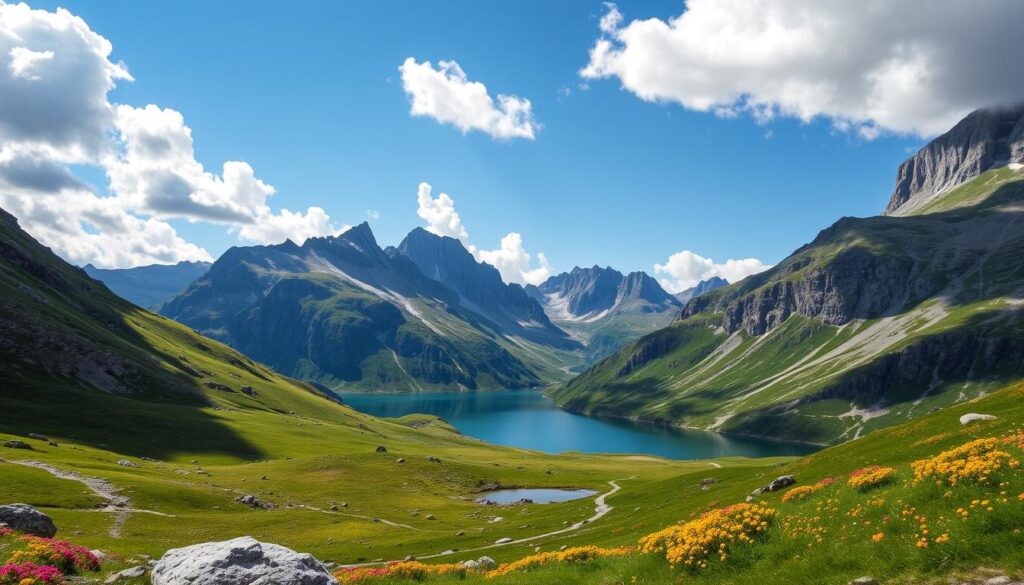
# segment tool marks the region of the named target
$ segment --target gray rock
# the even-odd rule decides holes
[[[465,535],[465,531],[464,530],[460,530],[456,532],[455,536],[461,536]]]
[[[796,483],[796,479],[791,475],[784,475],[786,476],[781,476],[772,481],[765,489],[766,491],[773,492],[790,486]]]
[[[879,582],[875,578],[865,576],[853,580],[848,583],[851,585],[879,585]]]
[[[255,509],[269,509],[273,506],[262,501],[252,494],[246,494],[235,499],[236,502],[241,503]]]
[[[430,520],[436,520],[436,516],[433,514],[427,514],[425,517],[425,519]]]
[[[503,537],[495,541],[495,544],[504,544],[512,542],[512,538],[507,537]]]
[[[152,585],[333,585],[338,582],[323,565],[309,554],[301,554],[279,545],[258,542],[251,537],[241,537],[229,541],[205,543],[167,551],[153,569],[151,579]]]
[[[6,524],[11,528],[22,533],[49,538],[54,536],[57,532],[57,527],[48,515],[26,504],[17,503],[0,506],[0,523]]]
[[[425,461],[436,463],[440,463],[441,459],[435,456],[429,456],[425,457]]]
[[[403,458],[398,458],[396,463],[403,464],[405,463],[405,459]]]
[[[412,555],[408,555],[402,560],[406,561],[406,562],[415,560],[415,557]]]
[[[142,466],[139,464],[129,460],[123,459],[117,461],[117,465],[128,467],[136,468],[140,468]]]
[[[492,558],[488,556],[483,556],[476,560],[482,569],[492,569],[498,566],[496,562]]]
[[[49,440],[47,436],[45,435],[40,434],[36,433],[29,433],[27,436],[32,439],[48,442]]]
[[[477,570],[480,566],[478,562],[474,560],[467,560],[460,563],[463,567],[469,570]]]
[[[125,579],[137,578],[144,576],[147,569],[146,566],[136,566],[121,571],[107,577],[104,583],[109,584]]]
[[[978,109],[966,117],[946,133],[929,143],[900,166],[895,189],[885,211],[885,215],[893,215],[919,208],[941,194],[989,169],[1011,162],[1024,163],[1024,103],[1010,107]]]
[[[1013,580],[1006,576],[997,576],[984,581],[983,585],[1013,585]]]
[[[995,419],[999,418],[993,415],[976,413],[969,413],[962,415],[959,419],[961,425],[967,425],[979,421],[995,420]]]
[[[387,453],[387,449],[385,446],[381,445],[376,448],[375,452],[378,453]]]
[[[3,443],[4,447],[15,449],[32,449],[31,445],[23,441],[17,440],[9,440]]]

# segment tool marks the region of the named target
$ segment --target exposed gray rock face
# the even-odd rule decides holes
[[[301,554],[279,545],[259,542],[250,537],[241,537],[229,541],[205,543],[167,551],[153,569],[151,579],[153,585],[324,585],[337,584],[336,580],[324,566],[309,554]]]
[[[751,280],[751,286],[723,295],[711,294],[692,299],[682,310],[681,318],[687,318],[709,310],[723,312],[723,328],[730,333],[740,330],[752,335],[760,335],[781,324],[793,313],[813,318],[830,325],[842,325],[855,318],[872,318],[922,301],[941,291],[948,283],[948,276],[936,270],[926,270],[918,258],[924,252],[907,247],[884,254],[877,254],[860,246],[846,248],[828,262],[812,267],[807,266],[813,259],[789,260],[770,271],[745,280],[738,287]],[[808,247],[819,248],[856,237],[859,224],[857,219],[845,218],[820,233]],[[769,280],[766,286],[757,286],[759,279]]]
[[[0,506],[0,523],[4,523],[14,530],[36,536],[51,538],[57,533],[57,527],[49,516],[25,504],[17,503],[13,504]]]
[[[990,169],[1011,162],[1024,163],[1024,103],[1006,107],[980,109],[970,114],[949,131],[931,142],[900,166],[895,190],[885,211],[886,215],[896,215],[921,206],[934,196],[950,189]]]
[[[580,345],[552,323],[537,299],[530,296],[520,284],[506,284],[497,269],[489,264],[477,261],[459,240],[430,233],[422,228],[415,228],[406,237],[394,251],[407,257],[428,277],[445,284],[458,294],[460,303],[466,308],[480,313],[497,323],[503,330],[541,343],[569,349],[576,348]]]

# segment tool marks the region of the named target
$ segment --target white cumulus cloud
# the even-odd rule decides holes
[[[522,234],[511,232],[501,239],[500,248],[491,251],[483,250],[478,252],[479,259],[495,267],[506,282],[540,285],[551,275],[551,267],[544,253],[537,253],[537,266],[531,267],[531,255],[524,249]]]
[[[530,100],[512,95],[498,95],[496,100],[491,97],[486,86],[481,82],[469,80],[456,61],[439,61],[436,69],[430,61],[417,62],[415,58],[408,57],[399,68],[404,89],[410,100],[412,116],[428,116],[444,124],[450,124],[458,128],[464,133],[474,130],[486,133],[496,139],[523,138],[533,140],[540,126],[534,119]]]
[[[424,181],[418,185],[417,200],[418,206],[417,215],[427,223],[427,230],[437,235],[455,238],[468,243],[468,232],[462,223],[461,218],[455,208],[454,200],[447,193],[440,193],[436,198],[432,197],[432,186]]]
[[[968,112],[979,107],[1019,101],[1024,93],[1024,69],[1018,64],[1024,43],[1018,24],[1024,21],[1024,1],[980,0],[973,2],[921,0],[835,0],[687,0],[683,13],[665,20],[654,18],[628,21],[612,3],[600,23],[600,37],[591,48],[589,61],[579,74],[586,79],[617,78],[625,89],[648,101],[678,103],[687,108],[729,117],[745,111],[762,123],[780,114],[808,121],[821,115],[869,140],[884,131],[929,136],[945,131]]]
[[[669,292],[676,293],[694,286],[700,282],[716,276],[724,279],[733,284],[748,276],[762,272],[772,267],[755,258],[729,259],[721,264],[688,250],[684,250],[671,255],[665,263],[654,265],[654,272],[663,288]]]
[[[275,211],[267,203],[275,188],[256,177],[253,168],[245,161],[225,161],[218,173],[207,170],[195,159],[192,132],[179,112],[153,105],[141,107],[110,103],[107,96],[117,82],[133,80],[125,64],[109,61],[113,46],[82,19],[61,8],[53,12],[0,2],[0,204],[18,217],[25,229],[69,260],[108,268],[211,258],[207,251],[181,238],[167,220],[176,219],[214,223],[239,234],[240,240],[269,242],[339,233],[322,208],[312,207],[305,212]],[[109,180],[109,195],[102,196],[72,173],[71,164],[103,168]]]
[[[479,261],[488,263],[496,268],[505,282],[524,284],[540,284],[550,276],[551,268],[546,256],[542,253],[537,253],[535,263],[532,255],[524,249],[522,235],[512,231],[501,239],[499,248],[494,250],[482,250],[469,242],[469,234],[459,214],[455,209],[455,201],[446,193],[440,193],[436,198],[432,196],[432,186],[424,181],[418,187],[417,197],[418,207],[416,214],[426,222],[426,229],[435,234],[460,240],[469,252]]]

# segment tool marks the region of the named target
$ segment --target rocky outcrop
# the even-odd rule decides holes
[[[921,274],[915,258],[904,252],[878,254],[862,247],[851,247],[842,251],[829,262],[809,268],[810,259],[800,259],[779,266],[762,286],[725,296],[710,295],[691,300],[682,311],[680,318],[685,319],[707,311],[723,312],[722,326],[729,333],[740,330],[753,335],[760,335],[783,323],[792,313],[814,318],[831,325],[842,325],[855,318],[872,318],[909,306],[936,294],[947,284],[945,276],[938,273]],[[823,233],[816,241],[829,239],[833,234],[829,231],[842,230],[841,222]]]
[[[886,215],[900,214],[919,207],[934,197],[992,168],[1009,163],[1024,163],[1024,103],[1012,106],[981,109],[970,114],[949,131],[928,144],[900,166],[895,189],[885,210]]]
[[[153,568],[151,578],[152,585],[332,585],[338,582],[325,567],[309,554],[301,554],[279,545],[259,542],[248,536],[227,541],[205,543],[167,551]]]
[[[51,538],[57,533],[57,528],[52,519],[44,513],[26,504],[17,503],[0,506],[0,521],[16,531],[35,536]]]

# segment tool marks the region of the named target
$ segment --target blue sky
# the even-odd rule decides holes
[[[599,35],[599,19],[609,10],[600,2],[409,2],[319,3],[185,2],[166,4],[106,0],[102,2],[32,2],[34,8],[66,7],[114,45],[111,62],[123,61],[135,81],[118,81],[109,101],[140,107],[150,103],[179,111],[192,131],[198,162],[218,173],[223,160],[246,161],[276,192],[269,202],[276,209],[321,206],[335,223],[354,224],[368,219],[367,210],[380,212],[370,223],[381,244],[397,244],[409,230],[424,223],[417,215],[416,190],[421,181],[451,195],[474,246],[493,249],[507,232],[519,232],[529,253],[544,252],[554,271],[595,264],[646,271],[682,249],[716,260],[753,257],[776,263],[840,217],[878,214],[888,201],[898,164],[926,140],[915,134],[885,132],[871,140],[836,127],[835,118],[819,116],[808,122],[781,114],[761,124],[746,112],[731,118],[690,109],[676,101],[646,102],[614,76],[585,80],[578,74]],[[498,140],[480,131],[463,132],[425,116],[412,117],[398,68],[408,56],[423,61],[456,60],[470,80],[483,82],[491,95],[510,94],[531,100],[533,117],[542,126],[533,139]],[[170,218],[179,236],[217,255],[240,240],[221,225]],[[681,2],[636,2],[620,8],[625,19],[667,19],[682,12]],[[102,191],[107,188],[101,170],[78,172]]]

